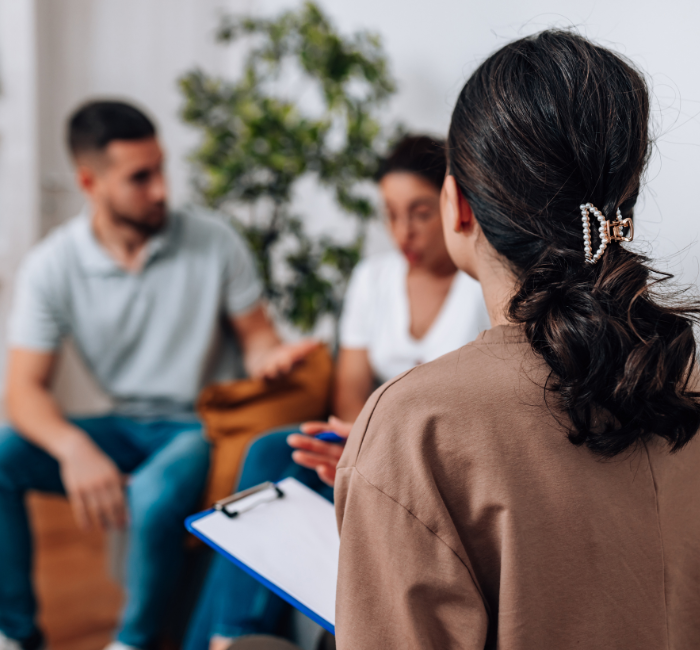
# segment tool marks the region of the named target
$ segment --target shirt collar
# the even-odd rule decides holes
[[[128,273],[109,254],[97,239],[93,230],[91,215],[86,207],[79,215],[76,221],[76,228],[75,235],[78,246],[78,255],[82,265],[87,273],[99,275],[124,274]],[[166,224],[162,231],[148,240],[146,247],[146,259],[142,270],[144,270],[157,258],[165,254],[173,245],[178,227],[178,218],[176,214],[169,211]]]

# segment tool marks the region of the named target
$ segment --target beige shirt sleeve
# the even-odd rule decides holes
[[[355,466],[340,469],[336,485],[338,516],[341,526],[341,547],[336,612],[337,641],[339,650],[405,650],[409,648],[444,650],[482,650],[486,642],[488,619],[482,598],[465,564],[442,540],[406,509],[367,481]]]

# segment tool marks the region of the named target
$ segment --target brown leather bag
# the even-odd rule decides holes
[[[205,427],[206,435],[213,445],[213,452],[208,484],[205,494],[204,507],[210,507],[213,502],[230,494],[234,488],[245,452],[252,439],[270,429],[308,420],[325,419],[328,415],[330,398],[333,360],[326,346],[320,346],[311,352],[285,377],[272,381],[249,379],[212,385],[204,389],[199,398],[197,408]]]

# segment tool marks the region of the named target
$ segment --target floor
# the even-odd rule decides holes
[[[101,650],[110,641],[122,600],[121,589],[108,576],[104,534],[99,531],[84,533],[77,529],[66,501],[62,498],[32,494],[29,499],[32,522],[36,543],[35,581],[40,605],[40,623],[48,638],[51,650]]]

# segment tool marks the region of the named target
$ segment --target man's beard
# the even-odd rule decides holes
[[[166,221],[166,204],[164,202],[154,206],[153,210],[143,217],[137,219],[131,215],[118,211],[113,205],[109,206],[112,221],[115,225],[128,228],[133,230],[145,237],[152,237],[164,228]]]

